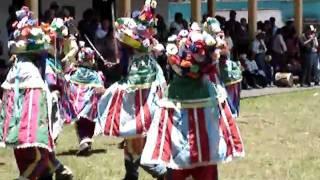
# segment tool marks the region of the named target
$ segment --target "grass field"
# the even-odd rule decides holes
[[[246,155],[245,159],[236,161],[219,167],[220,179],[225,180],[320,180],[320,90],[311,90],[274,96],[269,96],[243,100],[241,104],[241,117],[238,121],[246,147]],[[58,158],[62,160],[65,164],[72,168],[76,180],[119,180],[124,176],[123,159],[123,155],[116,145],[119,140],[102,138],[96,138],[94,145],[94,154],[87,158],[78,158],[73,155],[77,148],[77,142],[75,133],[73,127],[68,127],[64,129],[63,136],[59,139],[58,150]],[[10,180],[17,177],[17,172],[15,162],[10,149],[0,149],[0,180]],[[145,173],[141,171],[141,179],[148,180],[152,178]]]

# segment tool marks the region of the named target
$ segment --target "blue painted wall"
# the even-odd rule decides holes
[[[287,1],[286,1],[264,0],[266,1],[259,1],[258,4],[258,8],[261,9],[272,9],[281,10],[284,22],[285,21],[294,17],[294,6],[293,2]],[[307,18],[317,19],[320,20],[320,0],[304,0],[304,17]],[[169,3],[168,16],[170,23],[174,18],[174,14],[177,12],[182,12],[185,18],[190,17],[191,17],[190,3]],[[217,9],[220,10],[246,10],[247,8],[247,2],[239,1],[235,2],[217,2]],[[202,3],[202,14],[206,13],[207,11],[207,3]]]

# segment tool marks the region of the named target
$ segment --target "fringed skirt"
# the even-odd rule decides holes
[[[38,147],[47,149],[51,151],[53,147],[53,143],[49,129],[49,120],[48,101],[47,92],[41,89],[30,89],[20,89],[16,92],[13,90],[4,90],[1,109],[0,120],[0,143],[8,146],[12,146],[15,148],[21,148]]]
[[[136,72],[130,72],[128,76],[123,80],[114,84],[110,87],[108,89],[100,100],[98,109],[99,113],[98,119],[97,121],[95,135],[102,134],[107,136],[124,137],[131,137],[144,136],[148,130],[153,119],[155,112],[158,108],[155,103],[162,98],[166,83],[163,73],[159,65],[153,60],[148,59],[148,56],[145,64],[139,60],[135,61],[134,65],[138,67]],[[133,70],[137,68],[130,68]]]
[[[98,88],[104,88],[104,86],[102,74],[94,70],[86,68],[80,67],[75,71],[69,74],[65,84],[64,89],[62,100],[62,105],[65,112],[64,115],[67,123],[71,123],[71,122],[79,120],[80,118],[84,118],[93,121],[97,116],[97,106],[100,95],[96,90]]]
[[[158,110],[147,135],[147,141],[141,159],[141,163],[147,165],[158,164],[162,164],[172,169],[187,169],[217,164],[230,161],[235,158],[244,156],[244,149],[240,133],[227,102],[212,100],[185,103],[179,102],[172,106],[165,105],[158,109]]]
[[[103,134],[107,136],[124,137],[132,137],[136,136],[145,135],[150,126],[155,112],[157,108],[155,102],[160,100],[163,94],[163,82],[155,81],[149,86],[151,87],[145,86],[147,87],[138,86],[134,88],[130,87],[126,84],[117,83],[111,86],[100,100],[99,107],[99,118],[96,125],[96,134]]]

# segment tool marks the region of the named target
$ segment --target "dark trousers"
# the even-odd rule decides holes
[[[278,52],[273,52],[272,57],[272,63],[271,63],[273,68],[275,72],[275,73],[280,72],[285,72],[286,70],[286,65],[287,63],[286,58],[284,54],[276,53]]]
[[[124,180],[138,180],[139,178],[139,170],[138,172],[139,167],[143,168],[146,172],[150,174],[153,178],[157,178],[158,180],[162,180],[164,175],[165,175],[167,170],[165,166],[159,164],[157,165],[141,165],[140,162],[140,157],[145,144],[145,138],[134,138],[129,140],[129,139],[125,140],[124,154],[125,156],[125,166],[126,172]]]
[[[303,55],[303,72],[302,76],[301,83],[302,84],[310,85],[312,81],[319,83],[319,79],[318,64],[318,54],[314,52],[310,52],[312,53],[307,53]]]
[[[94,122],[84,118],[81,118],[80,120],[76,122],[76,128],[80,144],[87,142],[85,141],[91,142],[92,136],[93,138],[95,128],[95,124]]]
[[[271,84],[271,83],[273,79],[273,73],[272,75],[271,65],[266,63],[265,58],[265,53],[259,53],[261,54],[257,54],[255,58],[257,65],[259,69],[265,72],[266,76],[267,84]]]
[[[266,78],[263,76],[258,74],[254,74],[248,71],[245,71],[241,74],[243,75],[243,79],[242,83],[243,83],[242,85],[244,89],[246,89],[248,85],[252,87],[257,87],[257,85],[258,85],[262,87],[266,87],[268,83]]]

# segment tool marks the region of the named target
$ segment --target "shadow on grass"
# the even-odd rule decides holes
[[[5,164],[6,163],[0,162],[0,166],[4,166]]]
[[[58,156],[76,156],[76,153],[79,151],[77,150],[71,150],[67,151],[55,154]],[[103,149],[95,149],[91,150],[89,154],[86,156],[89,156],[95,154],[103,154],[107,152],[107,150]]]

